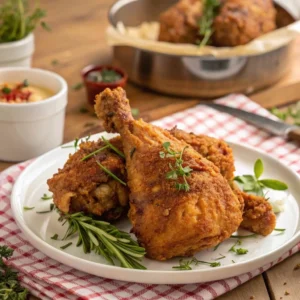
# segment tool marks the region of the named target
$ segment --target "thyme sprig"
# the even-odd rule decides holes
[[[117,261],[121,267],[135,269],[146,269],[140,262],[146,253],[144,248],[140,247],[136,241],[131,238],[130,234],[119,230],[119,229],[107,222],[101,221],[79,212],[80,213],[68,214],[61,214],[59,221],[68,223],[68,228],[62,240],[66,240],[76,235],[78,236],[77,247],[82,246],[84,253],[89,253],[94,252],[104,257],[110,264],[115,265]]]
[[[218,0],[205,0],[203,12],[203,14],[200,19],[198,23],[199,29],[199,34],[202,38],[202,40],[196,42],[198,43],[200,47],[204,46],[210,43],[210,39],[213,33],[213,31],[212,27],[214,19],[218,12],[220,5],[220,1]]]
[[[192,259],[188,260],[181,259],[179,260],[179,264],[178,266],[174,266],[171,268],[178,270],[192,270],[192,265],[197,266],[200,264],[205,264],[210,266],[211,267],[217,267],[221,266],[221,263],[219,262],[213,261],[215,262],[210,262],[198,260],[194,257]]]
[[[262,197],[265,197],[264,190],[264,188],[269,188],[275,190],[287,190],[288,186],[284,183],[278,180],[272,179],[260,179],[261,175],[263,174],[264,168],[263,163],[261,159],[257,159],[254,165],[254,176],[252,175],[247,175],[237,176],[233,179],[238,182],[242,185],[243,189],[243,191],[250,192]]]
[[[169,166],[171,170],[171,171],[167,172],[166,177],[166,179],[173,180],[179,180],[180,177],[184,178],[183,179],[183,183],[177,182],[176,182],[175,186],[177,190],[189,191],[190,187],[186,179],[186,178],[191,175],[192,170],[189,166],[183,167],[183,154],[185,150],[188,146],[184,147],[182,151],[178,152],[174,151],[170,146],[171,146],[170,142],[166,142],[162,144],[165,151],[160,151],[159,154],[161,158],[175,158],[175,163],[173,166],[170,162]]]

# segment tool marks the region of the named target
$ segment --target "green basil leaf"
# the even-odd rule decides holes
[[[264,170],[264,168],[263,163],[261,159],[257,159],[254,166],[254,173],[256,178],[259,179],[259,178],[262,174]]]
[[[288,188],[288,186],[284,183],[280,181],[273,179],[265,179],[258,181],[264,185],[264,186],[274,190],[287,190]]]

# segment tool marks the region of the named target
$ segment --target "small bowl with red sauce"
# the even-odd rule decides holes
[[[86,67],[81,71],[82,78],[86,88],[88,103],[93,106],[95,100],[95,96],[100,93],[107,88],[113,89],[119,87],[124,88],[127,82],[128,77],[126,73],[122,70],[118,68],[111,66],[102,66],[90,65]]]
[[[0,138],[2,142],[0,149],[0,160],[5,161],[21,161],[33,158],[42,154],[58,146],[62,143],[63,139],[65,112],[67,101],[67,84],[63,78],[55,73],[44,70],[24,67],[18,67],[14,68],[0,68]]]

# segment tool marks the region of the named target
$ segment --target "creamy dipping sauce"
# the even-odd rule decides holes
[[[0,83],[0,102],[5,103],[28,103],[41,101],[46,99],[54,95],[55,93],[45,88],[40,87],[32,85],[26,79],[22,82],[14,83],[9,82],[7,83]]]

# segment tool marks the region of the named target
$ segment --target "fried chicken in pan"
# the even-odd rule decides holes
[[[180,0],[179,2],[172,6],[166,11],[160,15],[160,30],[158,40],[161,41],[173,43],[196,43],[197,38],[199,29],[198,25],[198,21],[202,14],[203,6],[203,0]]]
[[[230,146],[223,141],[204,135],[196,135],[192,133],[188,133],[175,128],[170,131],[175,137],[188,143],[198,152],[206,158],[211,161],[219,168],[221,173],[228,181],[234,192],[240,200],[241,206],[244,210],[243,217],[243,221],[240,227],[265,236],[271,233],[274,229],[276,225],[276,216],[273,211],[271,206],[266,199],[262,197],[241,192],[234,182],[234,171],[235,171],[233,154]]]
[[[118,218],[128,205],[128,188],[112,178],[104,171],[100,168],[97,162],[99,162],[122,180],[127,181],[124,160],[110,149],[105,149],[89,159],[82,161],[85,156],[107,145],[101,139],[97,142],[88,141],[80,144],[80,149],[69,157],[63,168],[58,171],[52,178],[47,181],[50,190],[53,194],[54,203],[63,213],[84,212],[100,216],[108,220],[112,220]],[[117,148],[121,148],[121,142],[119,138],[115,138],[109,141]]]
[[[130,194],[130,205],[129,218],[133,226],[132,231],[137,237],[139,242],[146,250],[148,257],[158,260],[164,260],[178,256],[190,256],[202,249],[213,247],[231,236],[238,228],[243,219],[239,201],[226,180],[215,165],[206,159],[185,142],[177,139],[167,131],[139,120],[134,120],[131,114],[129,103],[125,92],[121,87],[113,90],[107,89],[96,97],[95,110],[99,118],[103,120],[105,128],[108,132],[119,132],[123,143]],[[186,171],[190,169],[189,176],[167,179],[166,175],[170,170],[170,166],[178,167],[179,163]],[[176,153],[181,153],[181,157],[175,156],[162,156],[161,152],[165,149],[163,144],[169,142],[169,148]],[[186,181],[185,189],[181,188],[180,188]]]
[[[247,44],[252,40],[260,36],[276,29],[276,11],[272,0],[225,0],[217,16],[215,17],[213,25],[213,45],[225,47],[230,47]]]

